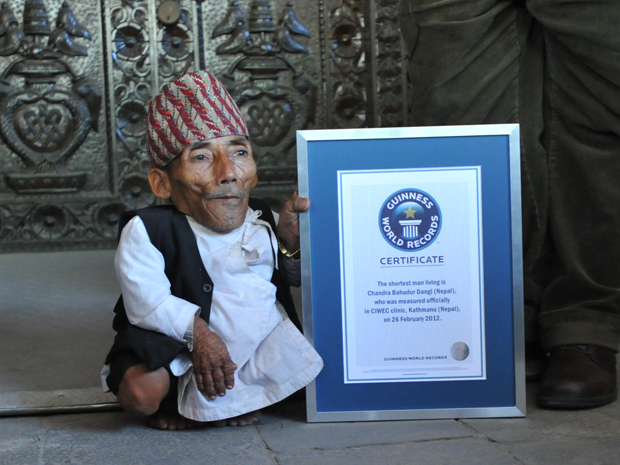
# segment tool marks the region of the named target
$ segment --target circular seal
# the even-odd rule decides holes
[[[416,251],[428,247],[437,237],[441,228],[442,221],[440,209],[435,199],[426,192],[416,189],[404,189],[394,193],[387,198],[380,211],[379,218],[379,227],[384,238],[391,246],[404,251]]]
[[[467,344],[463,342],[457,342],[452,345],[450,350],[452,358],[458,361],[463,361],[469,356],[470,350]]]

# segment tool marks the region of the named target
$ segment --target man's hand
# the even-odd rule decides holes
[[[288,251],[292,253],[298,250],[300,246],[299,231],[299,213],[307,211],[310,206],[310,198],[298,196],[297,188],[284,205],[280,213],[279,221],[277,227],[277,233],[281,242]]]
[[[214,400],[217,396],[224,396],[226,393],[226,389],[233,389],[234,385],[234,374],[238,366],[232,361],[226,346],[220,337],[210,329],[207,323],[199,317],[195,317],[193,332],[193,350],[191,354],[198,389],[209,399]]]

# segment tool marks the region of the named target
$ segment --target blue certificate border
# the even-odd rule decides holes
[[[434,171],[471,170],[476,172],[476,192],[481,194],[480,187],[480,167],[466,166],[468,167],[453,166],[451,167],[429,168],[412,168],[418,171]],[[347,351],[347,342],[346,337],[347,333],[345,312],[343,310],[343,351],[345,383],[360,383],[364,381],[350,379],[347,361],[349,358]],[[365,382],[404,382],[417,381],[430,382],[440,380],[441,377],[429,379],[429,378],[412,377],[410,378],[397,378],[369,379]],[[485,355],[484,340],[484,320],[480,320],[480,340],[482,351],[483,360],[481,362],[481,375],[477,377],[467,376],[462,377],[469,380],[477,378],[480,379],[485,379],[486,375],[484,360]],[[480,275],[482,271],[482,267],[478,266],[480,293],[480,299],[483,300],[483,281]],[[365,173],[379,172],[383,173],[396,172],[401,170],[364,170]],[[342,175],[352,172],[341,170],[337,174],[337,179],[341,188]],[[477,208],[477,218],[481,219],[480,202],[478,198],[476,202]],[[479,229],[477,240],[479,253],[483,253],[480,249],[481,239],[481,232]],[[484,310],[483,302],[480,302],[481,315],[484,319]],[[341,273],[346,276],[344,263],[341,263]],[[446,377],[443,379],[456,380],[460,377],[454,376]],[[437,204],[439,203],[429,194],[424,193],[429,197]],[[343,200],[342,190],[340,188],[339,199]],[[340,244],[344,244],[344,238],[339,236]],[[343,299],[346,303],[346,294],[343,293]],[[341,280],[344,281],[346,287],[346,277]],[[423,250],[426,246],[415,250]],[[341,210],[342,206],[340,203],[339,207]],[[380,219],[379,221],[379,227],[381,227]],[[395,191],[390,197],[396,194]],[[393,248],[400,251],[397,247]]]
[[[504,417],[525,415],[525,388],[523,336],[523,303],[519,139],[519,125],[482,125],[409,128],[298,131],[297,136],[299,182],[300,194],[311,198],[312,205],[309,211],[301,216],[302,244],[302,292],[305,334],[324,359],[325,368],[307,390],[308,421],[353,421],[394,419]],[[486,380],[344,384],[338,212],[337,172],[343,170],[359,170],[481,166],[481,178],[484,275]]]

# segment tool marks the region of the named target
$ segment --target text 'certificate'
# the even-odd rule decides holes
[[[485,361],[482,250],[482,217],[479,166],[466,167],[393,170],[338,171],[339,232],[343,321],[344,383],[470,380],[486,379]]]

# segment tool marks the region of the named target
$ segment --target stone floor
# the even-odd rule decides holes
[[[0,463],[9,465],[104,464],[172,465],[177,464],[296,464],[473,464],[620,465],[620,402],[587,411],[544,411],[534,405],[537,384],[528,384],[528,417],[516,419],[436,420],[309,424],[305,420],[305,404],[300,397],[289,399],[265,411],[258,425],[245,427],[208,428],[182,432],[166,432],[150,429],[143,422],[119,411],[48,415],[0,416]],[[112,307],[119,291],[113,279],[113,251],[0,255],[0,402],[14,393],[97,387],[99,367],[112,337],[109,327]]]
[[[64,415],[8,417],[0,418],[0,464],[15,465],[87,464],[92,465],[140,464],[151,465],[200,464],[224,465],[249,464],[295,465],[314,464],[328,465],[365,464],[449,464],[614,465],[620,464],[620,403],[585,411],[547,411],[538,409],[529,400],[527,417],[518,419],[442,420],[310,424],[305,422],[304,403],[299,400],[291,400],[265,411],[258,425],[243,427],[209,428],[179,432],[153,430],[122,412],[87,413]],[[536,386],[528,386],[528,397],[532,399]]]

